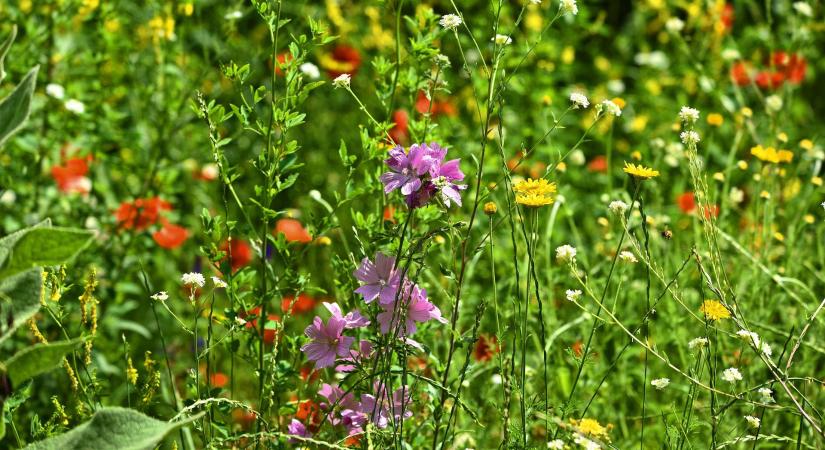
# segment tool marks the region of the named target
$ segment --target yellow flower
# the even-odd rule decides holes
[[[623,110],[624,109],[626,105],[626,101],[622,98],[618,97],[616,97],[612,99],[612,102],[616,104],[619,108]]]
[[[746,107],[743,107],[740,111],[740,113],[744,116],[748,118],[752,117],[753,113],[753,112],[750,108]]]
[[[497,210],[497,206],[495,202],[486,202],[484,206],[484,213],[487,215],[492,215],[496,214]]]
[[[799,144],[800,147],[805,150],[810,151],[814,148],[814,146],[813,142],[809,139],[803,139]]]
[[[580,420],[571,419],[570,422],[573,426],[577,428],[580,433],[601,439],[602,440],[609,441],[608,436],[610,425],[606,427],[601,425],[596,419],[585,418]]]
[[[823,180],[822,178],[818,176],[813,176],[810,182],[816,186],[822,186],[823,184]]]
[[[718,113],[710,113],[707,117],[707,122],[709,125],[718,127],[722,125],[724,123],[724,119],[722,115]]]
[[[633,151],[630,156],[631,156],[632,159],[639,161],[641,161],[642,157],[641,152],[637,151]]]
[[[810,214],[806,214],[803,218],[804,222],[808,224],[812,224],[815,222],[815,218],[814,216]]]
[[[627,173],[635,178],[644,180],[655,177],[659,175],[658,171],[651,168],[648,168],[641,165],[637,165],[625,162],[624,172]]]
[[[716,300],[705,300],[702,304],[699,311],[703,313],[708,320],[717,321],[724,319],[727,319],[731,317],[730,311],[720,302]]]
[[[786,150],[777,150],[773,147],[762,147],[761,145],[757,145],[751,148],[751,154],[763,161],[776,164],[785,162],[790,163],[793,159],[793,152]]]
[[[737,166],[738,166],[740,170],[747,170],[748,166],[748,163],[745,161],[741,160],[737,162]]]
[[[784,143],[787,143],[789,138],[788,137],[787,133],[783,132],[781,132],[777,134],[777,139],[780,141]]]
[[[529,207],[538,207],[553,204],[554,200],[553,194],[557,191],[555,183],[549,183],[546,179],[540,178],[536,180],[530,179],[521,181],[514,185],[513,189],[516,194],[516,202]]]
[[[783,233],[776,231],[778,232],[774,232],[774,235],[773,235],[775,239],[781,242],[784,242],[785,238],[784,234],[781,234]]]

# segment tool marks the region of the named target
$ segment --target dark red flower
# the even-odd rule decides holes
[[[784,83],[785,77],[782,72],[760,71],[756,74],[754,79],[755,83],[761,88],[766,89],[776,89],[780,87]]]
[[[742,61],[738,61],[732,65],[730,73],[731,78],[734,83],[739,86],[745,86],[749,85],[751,81],[750,74],[750,69],[748,64]]]
[[[490,361],[497,352],[501,351],[496,336],[490,336],[489,338],[482,333],[478,338],[474,347],[473,357],[478,362],[483,362]]]

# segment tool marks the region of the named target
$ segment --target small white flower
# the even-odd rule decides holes
[[[707,339],[702,337],[698,337],[689,341],[688,346],[690,350],[694,350],[697,348],[702,348],[708,344],[708,340]]]
[[[725,381],[730,383],[734,383],[743,379],[741,372],[735,367],[730,367],[732,368],[725,369],[722,374],[721,378]]]
[[[211,277],[213,283],[215,286],[215,288],[225,288],[229,285],[227,283],[218,277],[214,276]]]
[[[17,197],[15,192],[10,190],[5,190],[0,197],[0,204],[7,205],[13,205],[16,201]]]
[[[741,59],[741,55],[739,51],[737,49],[731,48],[727,48],[722,51],[721,55],[724,60],[729,61],[733,61]]]
[[[685,123],[692,124],[698,121],[700,113],[697,109],[688,106],[684,106],[680,109],[679,116],[680,120]]]
[[[656,389],[661,390],[667,387],[670,383],[670,382],[669,378],[658,378],[660,379],[655,379],[651,381],[651,385],[655,387]]]
[[[235,322],[240,326],[245,326],[247,322],[246,320],[238,316],[235,317]]]
[[[547,448],[551,450],[563,450],[564,446],[564,442],[560,439],[555,439],[553,440],[548,442],[547,444]]]
[[[573,104],[576,109],[580,108],[585,109],[590,105],[589,101],[587,97],[583,94],[576,92],[570,94],[570,100]]]
[[[618,258],[627,263],[637,263],[638,261],[634,254],[632,252],[628,251],[622,251],[618,256]]]
[[[576,433],[573,438],[573,442],[578,445],[585,450],[600,450],[602,447],[593,441],[578,433]]]
[[[748,424],[751,428],[755,429],[759,428],[760,424],[760,419],[756,417],[749,415],[743,416],[748,423]]]
[[[680,133],[680,138],[682,142],[686,145],[694,145],[701,141],[700,135],[696,131],[692,130],[687,130],[689,131],[684,131]]]
[[[574,165],[580,166],[585,164],[586,160],[584,153],[580,150],[576,148],[569,156],[569,161]]]
[[[772,396],[773,392],[770,388],[765,387],[758,389],[758,391],[757,391],[761,397],[761,401],[766,404],[773,403],[774,401]]]
[[[239,19],[243,17],[243,13],[239,10],[235,10],[224,15],[224,19],[229,20],[235,20]]]
[[[673,33],[677,33],[681,32],[684,28],[684,22],[680,19],[675,17],[667,20],[665,27],[669,32]]]
[[[628,209],[628,205],[624,202],[620,200],[615,200],[610,203],[608,208],[612,214],[619,215],[623,215],[626,211]]]
[[[186,273],[182,275],[181,280],[184,285],[191,286],[197,285],[199,287],[203,287],[205,283],[205,280],[203,275],[199,273],[195,272],[189,272],[191,273]]]
[[[507,35],[498,34],[491,40],[493,41],[498,45],[508,45],[512,43],[512,39],[511,37]]]
[[[556,248],[556,259],[561,262],[570,262],[575,258],[576,254],[576,248],[569,245],[563,245]]]
[[[580,298],[582,294],[582,290],[566,290],[565,295],[566,293],[566,299],[569,301],[574,302]]]
[[[67,110],[76,114],[81,114],[85,112],[85,105],[81,101],[74,99],[70,99],[65,102],[64,106]]]
[[[793,8],[800,14],[809,17],[813,17],[813,10],[811,6],[805,2],[799,1],[793,3]]]
[[[439,54],[435,56],[434,60],[436,64],[440,67],[444,68],[449,67],[451,66],[451,62],[448,56],[447,56],[443,54]]]
[[[771,346],[767,343],[763,341],[761,345],[760,350],[766,357],[770,359],[772,355],[772,350]]]
[[[530,0],[530,3],[536,5],[538,5],[542,3],[542,0]]]
[[[738,204],[744,201],[744,191],[736,187],[732,187],[729,194],[729,199],[730,197],[731,202]]]
[[[45,90],[48,95],[57,99],[62,100],[65,96],[65,90],[63,86],[53,83],[51,83],[46,86]]]
[[[496,385],[501,385],[502,381],[502,378],[500,374],[493,374],[491,378],[491,382]]]
[[[342,88],[349,89],[351,82],[351,78],[350,74],[344,73],[335,78],[332,83],[335,88]]]
[[[778,111],[782,109],[783,105],[783,101],[781,97],[777,95],[770,95],[765,99],[766,105],[768,109],[774,111]]]
[[[603,111],[607,114],[617,117],[621,116],[622,112],[620,107],[617,104],[610,100],[604,100],[595,106],[596,113],[600,115]]]
[[[742,339],[758,348],[761,342],[758,333],[748,331],[741,328],[736,334]]]
[[[563,12],[561,13],[575,15],[578,13],[578,8],[575,0],[561,0],[560,5],[560,10]]]
[[[439,24],[443,27],[447,29],[453,30],[462,24],[462,19],[458,15],[452,14],[448,14],[441,17]]]
[[[321,75],[318,67],[314,64],[310,62],[305,62],[299,66],[299,70],[305,75],[311,79],[318,79]]]
[[[161,291],[157,293],[150,296],[153,300],[160,301],[165,301],[168,299],[168,295],[166,291]]]

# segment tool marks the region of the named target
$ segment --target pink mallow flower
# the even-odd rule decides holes
[[[344,315],[340,307],[337,303],[330,303],[324,302],[323,304],[327,310],[331,313],[333,317],[345,320],[345,328],[350,329],[364,327],[369,325],[370,321],[360,313],[357,309]]]
[[[411,397],[408,391],[403,387],[394,391],[391,402],[387,390],[382,383],[376,382],[375,385],[376,395],[362,394],[360,408],[362,413],[367,415],[378,428],[385,428],[389,423],[390,413],[395,421],[402,420],[402,410],[404,420],[412,416],[412,412],[410,407]]]
[[[308,438],[312,436],[311,435],[304,424],[296,419],[292,419],[291,423],[288,426],[288,434],[292,436],[296,436],[304,438]],[[296,443],[300,441],[297,439],[290,438],[289,441],[291,443]]]
[[[405,292],[396,304],[392,305],[381,305],[384,312],[378,314],[377,319],[380,325],[381,334],[388,334],[391,328],[394,330],[399,326],[401,318],[405,320],[405,329],[399,331],[399,336],[408,336],[412,334],[416,331],[416,322],[426,322],[432,319],[438,320],[439,322],[446,323],[446,319],[442,317],[439,308],[428,301],[426,290],[422,289],[417,284],[407,283],[404,288]]]
[[[365,340],[361,340],[359,344],[359,351],[350,350],[350,357],[340,359],[343,363],[345,360],[349,364],[340,364],[334,369],[339,372],[352,372],[356,370],[356,364],[361,365],[372,356],[372,342]]]
[[[308,359],[315,362],[315,368],[322,368],[332,366],[335,362],[336,356],[349,356],[349,349],[356,338],[345,336],[342,333],[346,325],[346,320],[342,318],[331,317],[326,325],[325,325],[320,317],[316,316],[311,324],[305,330],[305,335],[313,340],[300,348],[306,354]]]
[[[353,273],[354,277],[363,284],[354,292],[362,295],[367,305],[378,298],[380,304],[389,304],[394,302],[400,283],[400,275],[395,268],[395,259],[382,253],[378,252],[375,257],[375,263],[365,257],[358,268]]]

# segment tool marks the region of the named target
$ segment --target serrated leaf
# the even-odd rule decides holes
[[[16,37],[17,31],[17,27],[18,26],[14,25],[10,34],[4,42],[0,48],[0,83],[5,79],[6,73],[4,67],[5,58],[10,48]]]
[[[75,339],[73,340],[31,346],[19,352],[4,363],[6,367],[7,373],[13,387],[19,386],[26,381],[39,375],[50,371],[60,366],[65,355],[78,347],[85,339]]]
[[[61,264],[71,259],[89,244],[93,236],[91,231],[57,227],[49,227],[41,224],[37,226],[19,231],[0,240],[0,278],[6,277],[37,266],[49,266]]]
[[[31,107],[31,100],[34,90],[39,66],[35,66],[7,97],[0,101],[0,147],[10,137],[22,127],[29,115]]]
[[[42,293],[42,269],[35,268],[8,278],[0,280],[0,344],[26,321],[39,311],[41,305],[40,300]]]
[[[24,449],[29,450],[80,450],[91,449],[104,450],[108,449],[129,450],[151,450],[171,432],[182,426],[200,418],[203,413],[191,417],[185,420],[172,423],[157,420],[131,409],[115,407],[106,407],[97,411],[90,421],[84,423],[64,434],[31,444]]]

